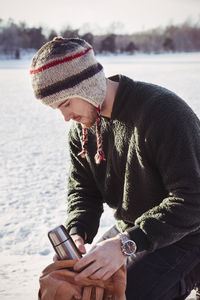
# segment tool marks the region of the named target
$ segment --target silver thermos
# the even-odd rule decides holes
[[[55,251],[58,256],[59,260],[75,259],[76,260],[81,258],[82,256],[80,251],[79,251],[71,237],[63,225],[61,225],[48,232],[48,236]]]

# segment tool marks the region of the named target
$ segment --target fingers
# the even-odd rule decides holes
[[[90,299],[92,291],[92,287],[84,287],[83,291],[82,300],[86,300]]]
[[[98,287],[96,287],[96,292],[95,290],[96,298],[94,299],[98,300],[102,300],[103,298],[104,292],[104,288]]]
[[[73,299],[76,300],[80,300],[81,298],[81,296],[73,296]]]
[[[115,298],[115,296],[111,294],[107,294],[103,296],[105,297],[102,299],[107,300],[114,300]]]
[[[92,279],[100,279],[105,281],[109,279],[113,274],[114,273],[105,269],[101,269],[103,270],[99,270],[103,272],[100,272],[98,271],[91,276],[89,277]]]
[[[91,247],[89,251],[89,253],[95,250],[97,247],[96,245],[95,245]]]
[[[108,276],[107,275],[109,272],[106,272],[108,271],[104,268],[100,268],[100,269],[96,271],[96,272],[91,275],[90,274],[90,279],[95,279],[93,280],[100,279],[105,280],[107,279],[103,279]],[[110,277],[106,278],[108,279]]]
[[[78,281],[88,277],[92,279],[101,279],[106,280],[110,278],[121,266],[127,258],[122,254],[120,246],[120,242],[118,238],[112,238],[99,243],[86,255],[77,262],[74,266],[74,270],[80,272],[75,276],[75,280]]]
[[[89,277],[99,269],[100,267],[97,262],[94,262],[90,263],[90,264],[86,262],[86,264],[80,264],[77,269],[77,262],[74,266],[74,270],[77,271],[85,267],[86,266],[87,266],[86,268],[76,275],[74,279],[77,281],[79,281],[87,277]],[[89,267],[88,265],[89,264]]]
[[[86,255],[77,262],[76,263],[74,266],[74,270],[77,271],[79,271],[83,269],[89,265],[90,263],[94,262],[95,258],[93,258],[93,254],[88,254]]]
[[[76,300],[80,300],[81,298],[81,296],[73,296],[73,299]]]
[[[55,262],[59,260],[59,258],[57,254],[56,253],[53,257],[53,262]]]
[[[85,254],[86,252],[85,246],[84,245],[84,241],[82,237],[76,234],[72,235],[71,236],[77,247],[82,254]]]
[[[91,278],[92,279],[102,279],[104,280],[109,278],[116,270],[115,271],[116,266],[112,264],[110,260],[106,254],[106,258],[103,251],[98,247],[97,247],[92,251],[90,252],[78,261],[74,266],[74,270],[80,272],[75,276],[74,280],[79,281],[87,277]]]
[[[82,279],[86,278],[95,279],[93,280],[99,279],[106,280],[110,278],[114,272],[115,270],[108,268],[108,264],[105,264],[103,260],[93,260],[93,258],[89,256],[86,259],[86,255],[85,257],[78,261],[74,266],[74,270],[77,271],[81,270],[81,272],[76,275],[74,279],[77,281],[81,281]]]
[[[104,288],[98,287],[84,287],[83,294],[81,299],[83,300],[87,300],[90,299],[93,294],[95,291],[95,299],[98,300],[103,300],[104,292]],[[92,292],[93,289],[93,293]]]
[[[90,299],[92,294],[94,295],[95,294],[95,299],[98,300],[103,300],[104,298],[104,288],[98,287],[84,287],[83,294],[82,293],[82,298],[80,299],[85,300],[86,300]],[[110,300],[112,299],[112,295],[111,294],[106,296],[108,297],[104,300]],[[93,294],[92,292],[93,289]],[[94,292],[95,290],[95,293]]]

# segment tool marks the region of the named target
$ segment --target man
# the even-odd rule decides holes
[[[42,47],[34,57],[31,68],[32,82],[35,95],[41,102],[61,111],[66,121],[74,120],[69,135],[69,145],[71,161],[68,190],[68,214],[66,226],[81,252],[85,253],[85,243],[91,243],[97,232],[101,215],[103,211],[103,203],[107,203],[113,209],[117,224],[73,267],[77,271],[85,267],[76,277],[77,281],[87,277],[106,280],[125,263],[127,263],[127,299],[165,299],[169,300],[188,293],[184,287],[184,278],[200,261],[200,124],[198,118],[187,104],[172,92],[156,85],[134,81],[122,75],[105,78],[103,68],[96,60],[91,46],[83,40],[57,38]]]

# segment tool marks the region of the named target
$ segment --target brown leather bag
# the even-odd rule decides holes
[[[69,300],[76,299],[76,297],[81,295],[81,300],[126,300],[125,294],[126,284],[126,267],[122,266],[117,272],[115,272],[111,278],[105,281],[99,280],[94,280],[87,278],[75,283],[74,279],[76,272],[72,269],[77,260],[63,260],[61,261],[57,261],[47,266],[43,271],[39,279],[40,285],[38,296],[38,300]]]

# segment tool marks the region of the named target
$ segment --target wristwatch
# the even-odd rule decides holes
[[[127,235],[121,233],[117,234],[119,235],[121,242],[121,249],[122,253],[126,256],[130,256],[135,254],[137,249],[136,243],[132,240],[127,237]]]

